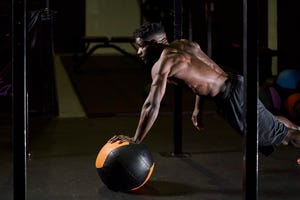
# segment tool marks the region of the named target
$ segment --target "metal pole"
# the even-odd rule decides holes
[[[206,18],[207,22],[207,55],[210,57],[212,57],[212,14],[213,4],[212,0],[208,0],[206,4],[206,10],[207,20]]]
[[[12,102],[13,110],[13,186],[14,192],[13,192],[15,200],[23,200],[27,199],[27,140],[28,110],[26,74],[26,68],[27,56],[26,47],[27,49],[26,40],[27,35],[26,20],[26,0],[13,0],[12,3],[12,61],[13,89],[13,104]]]
[[[258,122],[257,124],[258,116],[257,110],[258,92],[258,29],[258,25],[257,6],[258,0],[243,0],[243,56],[244,76],[245,80],[244,91],[244,104],[245,102],[244,111],[244,144],[243,167],[243,196],[245,200],[254,200],[258,199]]]
[[[182,90],[180,86],[175,86],[174,91],[174,127],[174,131],[173,135],[174,139],[174,153],[175,155],[182,154]],[[182,35],[182,4],[181,0],[175,0],[173,1],[174,11],[174,40],[179,39],[181,39]]]
[[[46,8],[50,9],[50,0],[46,0],[45,4],[46,3],[45,9]]]

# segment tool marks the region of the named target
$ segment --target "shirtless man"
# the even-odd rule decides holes
[[[134,32],[134,37],[139,48],[137,54],[147,65],[153,66],[151,72],[152,78],[152,82],[149,94],[144,103],[141,111],[140,118],[135,134],[132,138],[127,136],[117,135],[110,139],[110,142],[129,140],[136,143],[141,143],[154,123],[158,115],[161,101],[165,93],[167,83],[184,84],[190,88],[196,95],[195,107],[192,116],[192,121],[194,125],[198,130],[202,130],[201,116],[199,107],[201,96],[209,96],[214,100],[218,108],[218,112],[236,131],[242,135],[244,131],[243,116],[243,77],[240,75],[233,76],[225,72],[212,60],[203,52],[198,44],[183,39],[175,41],[169,44],[164,29],[160,23],[147,23]],[[299,127],[294,124],[284,117],[275,117],[268,111],[260,101],[258,101],[259,120],[258,133],[260,147],[270,146],[274,148],[282,144],[286,145],[291,143],[295,146],[300,148],[300,140]]]

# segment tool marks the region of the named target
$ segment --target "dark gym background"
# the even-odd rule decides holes
[[[213,53],[212,57],[222,65],[228,65],[235,68],[240,72],[242,67],[241,45],[242,41],[242,1],[238,0],[230,0],[230,2],[226,1],[214,1],[214,12],[212,20],[212,29]],[[297,12],[297,3],[287,3],[281,0],[278,0],[278,48],[277,52],[268,51],[267,46],[267,12],[262,12],[260,20],[260,37],[262,56],[265,68],[260,71],[262,75],[265,73],[270,73],[270,60],[272,56],[278,56],[278,70],[280,71],[285,68],[298,68],[297,55],[297,48],[299,44],[298,36],[299,32],[296,25],[299,17],[299,12]],[[53,36],[54,48],[56,53],[73,53],[82,47],[80,40],[85,34],[85,1],[77,0],[73,2],[71,8],[68,3],[54,0],[50,2],[51,9],[56,12],[53,22]],[[206,49],[207,41],[207,28],[205,18],[205,0],[201,1],[191,1],[192,24],[193,39],[201,44],[202,48]],[[11,32],[10,20],[11,8],[10,1],[4,0],[0,3],[1,14],[0,18],[1,22],[1,68],[9,62],[10,54],[9,55],[10,47],[10,30]],[[28,8],[30,11],[42,9],[46,6],[39,1],[30,1]],[[260,1],[260,9],[265,11],[267,7],[267,0]],[[163,7],[170,10],[171,1],[164,1]],[[166,24],[171,26],[170,19],[165,17]],[[155,5],[158,1],[150,1]],[[32,73],[39,74],[35,69]],[[147,17],[147,11],[143,16]],[[8,108],[3,105],[3,109]]]
[[[173,157],[169,154],[174,150],[173,137],[173,95],[171,86],[162,105],[162,111],[150,135],[145,142],[152,151],[156,164],[153,175],[147,186],[137,193],[116,193],[107,189],[99,179],[94,166],[94,161],[100,148],[109,137],[120,132],[131,136],[138,121],[138,115],[145,93],[145,89],[150,80],[146,70],[140,63],[122,55],[93,55],[81,66],[82,72],[73,69],[78,60],[77,54],[84,50],[82,39],[86,34],[86,0],[64,1],[54,0],[44,1],[28,1],[28,22],[32,22],[28,28],[28,76],[29,122],[28,199],[242,199],[242,141],[215,113],[214,106],[207,102],[205,117],[206,128],[203,134],[195,132],[190,121],[190,116],[194,98],[188,91],[183,91],[183,151],[189,156],[185,157]],[[208,50],[207,4],[213,2],[213,9],[211,29],[212,45],[212,58],[227,69],[242,72],[242,35],[243,21],[241,0],[228,0],[224,1],[210,0],[183,0],[185,11],[183,19],[184,37],[190,37],[199,43],[204,51]],[[12,148],[12,109],[11,45],[11,0],[1,0],[0,5],[0,181],[0,199],[7,200],[13,199]],[[260,18],[259,22],[260,82],[271,76],[271,58],[278,57],[278,72],[287,68],[300,69],[298,58],[298,48],[300,44],[298,22],[300,18],[298,2],[277,0],[277,37],[278,49],[274,51],[268,48],[268,16],[267,9],[269,0],[261,0],[259,5]],[[296,163],[300,151],[289,146],[281,148],[269,157],[260,156],[259,164],[259,196],[263,199],[294,199],[298,197],[300,168]],[[57,85],[57,77],[54,68],[57,56],[61,59],[62,67],[65,71],[87,116],[61,118],[60,114],[58,90],[62,89],[67,85]],[[173,31],[172,0],[136,0],[140,6],[141,20],[161,21],[165,24],[169,39],[174,36]],[[67,104],[74,103],[70,99]],[[117,16],[123,19],[127,16]]]

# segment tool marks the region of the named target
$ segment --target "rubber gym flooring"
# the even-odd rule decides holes
[[[243,168],[242,139],[213,111],[205,112],[204,118],[205,130],[201,133],[197,132],[191,124],[189,112],[183,112],[183,156],[173,156],[174,147],[173,140],[173,117],[172,112],[164,112],[160,114],[154,126],[144,142],[149,148],[153,155],[155,162],[155,167],[152,175],[145,186],[135,192],[128,193],[111,191],[103,184],[98,175],[95,166],[95,160],[99,150],[109,138],[116,134],[133,135],[138,121],[138,114],[132,114],[115,115],[104,117],[84,118],[58,118],[47,120],[37,117],[33,117],[30,125],[31,129],[29,140],[29,156],[27,173],[28,181],[27,190],[28,200],[124,200],[151,200],[179,200],[183,199],[190,200],[226,200],[243,199]],[[289,146],[280,148],[268,157],[259,154],[258,190],[259,199],[267,200],[289,200],[298,199],[299,191],[300,167],[296,161],[300,154],[300,150]],[[11,129],[9,116],[2,115],[0,126],[0,200],[13,200],[13,187]]]
[[[124,116],[105,118],[93,118],[55,119],[36,129],[40,133],[33,137],[29,148],[31,156],[28,162],[28,200],[76,199],[80,200],[105,199],[109,200],[118,199],[189,199],[218,199],[225,200],[242,199],[242,167],[241,138],[234,133],[216,114],[208,113],[205,118],[206,130],[202,133],[195,132],[189,121],[189,116],[184,116],[183,137],[183,150],[185,157],[172,157],[173,148],[172,135],[172,115],[160,116],[144,143],[151,149],[155,162],[155,169],[150,179],[144,187],[134,193],[111,192],[99,179],[95,166],[95,159],[100,148],[115,132],[117,127],[122,127],[122,133],[132,133],[138,120],[137,116]],[[281,147],[269,157],[259,156],[259,199],[298,199],[300,168],[296,163],[300,151],[291,147]],[[12,194],[12,153],[8,144],[9,139],[3,130],[10,130],[4,126],[1,130],[1,141],[0,199],[5,200],[13,199]]]

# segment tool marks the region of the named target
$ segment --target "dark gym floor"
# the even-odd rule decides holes
[[[44,123],[44,119],[34,118],[33,128],[29,142],[30,159],[28,161],[28,200],[91,200],[138,199],[165,200],[169,199],[176,200],[182,199],[193,200],[203,199],[208,200],[226,200],[243,199],[242,174],[242,140],[214,111],[205,112],[204,118],[205,130],[201,133],[197,132],[191,124],[189,111],[183,114],[183,152],[185,156],[172,156],[173,148],[173,120],[172,113],[161,113],[151,131],[144,142],[152,152],[155,162],[155,167],[151,177],[144,187],[133,193],[126,193],[110,191],[101,181],[96,171],[95,160],[99,150],[106,141],[115,134],[133,135],[138,119],[138,115],[134,114],[92,118],[56,118]],[[259,199],[268,200],[289,200],[298,199],[300,168],[296,161],[300,154],[300,150],[289,146],[280,148],[268,157],[259,155]],[[0,126],[0,155],[1,159],[0,166],[0,200],[12,200],[13,196],[12,179],[13,181],[12,167],[11,128],[6,116],[2,116]]]
[[[215,114],[210,113],[205,116],[206,131],[199,133],[195,132],[189,121],[189,116],[184,116],[183,151],[188,155],[184,157],[173,157],[169,154],[173,152],[172,133],[172,116],[168,115],[159,117],[149,136],[145,141],[152,153],[156,164],[153,174],[147,184],[135,193],[124,193],[110,191],[100,180],[95,168],[95,159],[100,148],[115,132],[117,127],[122,127],[123,133],[132,133],[138,120],[137,116],[126,116],[106,118],[97,118],[89,119],[85,118],[55,119],[39,130],[39,134],[32,139],[30,147],[31,158],[28,162],[28,200],[90,199],[105,199],[109,200],[118,199],[220,199],[242,199],[242,165],[241,138],[237,135]],[[298,199],[300,168],[296,163],[296,159],[300,151],[291,147],[282,147],[269,157],[259,156],[259,199]],[[7,200],[12,199],[12,173],[11,152],[3,140],[1,144],[0,199]]]

